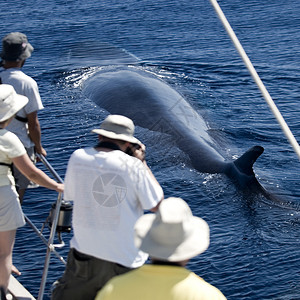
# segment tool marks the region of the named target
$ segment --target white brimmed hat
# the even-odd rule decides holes
[[[145,214],[139,218],[135,225],[135,243],[136,247],[150,255],[150,257],[166,261],[177,262],[189,259],[205,251],[209,245],[209,226],[203,219],[193,216],[191,210],[186,202],[180,198],[167,198],[161,202],[158,211],[154,214]]]
[[[28,98],[24,96],[17,94],[14,89],[13,86],[6,84],[0,84],[0,122],[7,120],[15,114],[28,103]]]
[[[92,132],[108,138],[120,140],[130,142],[130,143],[141,144],[139,140],[134,137],[135,126],[132,120],[124,116],[120,115],[109,115],[101,124],[99,129],[93,129]]]

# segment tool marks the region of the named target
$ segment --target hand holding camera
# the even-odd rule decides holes
[[[143,161],[145,160],[145,150],[146,148],[144,144],[130,144],[126,150],[126,152],[127,154],[135,157]]]

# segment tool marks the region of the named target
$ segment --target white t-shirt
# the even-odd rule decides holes
[[[18,68],[10,68],[6,69],[0,73],[0,77],[3,84],[9,84],[13,86],[17,94],[26,96],[29,100],[25,107],[20,110],[17,115],[26,119],[26,115],[44,108],[41,100],[37,84],[35,80],[27,75]],[[27,149],[35,145],[30,139],[28,132],[28,127],[27,123],[19,121],[20,120],[13,119],[7,127],[8,130],[16,134]]]
[[[125,266],[135,268],[141,266],[146,260],[148,255],[137,249],[134,244],[134,226],[136,221],[144,212],[156,206],[163,196],[162,188],[153,179],[141,161],[118,150],[106,152],[102,151],[98,152],[93,148],[78,149],[73,153],[69,161],[65,179],[65,185],[64,200],[74,201],[73,214],[73,225],[74,235],[71,241],[71,246],[81,252],[102,259],[118,263]]]
[[[23,155],[27,153],[23,145],[19,139],[15,134],[10,132],[5,129],[0,129],[0,162],[8,164],[12,164],[12,158],[18,157]],[[0,165],[0,186],[9,185],[14,185],[15,183],[14,178],[9,167],[4,165]]]

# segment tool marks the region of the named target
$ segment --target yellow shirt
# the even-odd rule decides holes
[[[17,136],[13,133],[4,129],[0,129],[0,162],[2,163],[11,164],[12,162],[12,158],[18,157],[23,155],[27,153],[23,145]],[[9,185],[14,185],[15,183],[13,176],[9,167],[4,165],[0,165],[0,186]]]
[[[205,281],[194,273],[182,267],[161,265],[146,265],[122,275],[117,276],[111,279],[96,296],[95,300],[164,300],[226,300],[225,296],[216,288]]]

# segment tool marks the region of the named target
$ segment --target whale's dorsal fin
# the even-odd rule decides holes
[[[263,147],[259,146],[254,146],[247,151],[240,157],[238,159],[234,161],[234,165],[237,167],[240,172],[246,175],[250,175],[249,176],[254,174],[252,169],[253,165],[259,156],[263,153],[264,149]]]
[[[253,170],[253,165],[257,159],[263,152],[264,148],[260,146],[254,146],[247,151],[240,157],[234,161],[228,164],[224,172],[228,177],[232,179],[235,183],[243,189],[247,189],[253,191],[262,191],[264,194],[265,190],[264,189],[257,180]]]

